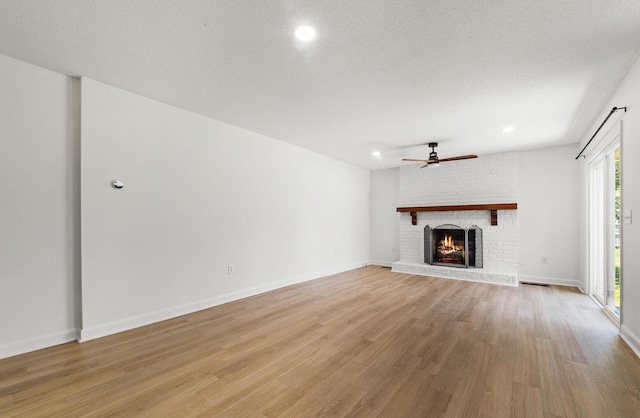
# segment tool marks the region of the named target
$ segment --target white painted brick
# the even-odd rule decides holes
[[[469,280],[488,281],[506,284],[517,284],[519,234],[516,210],[498,211],[498,226],[490,226],[490,213],[486,211],[469,211],[423,212],[418,213],[418,225],[412,226],[409,213],[402,213],[400,220],[400,261],[394,264],[394,269],[401,271],[461,278]],[[483,155],[477,159],[445,163],[436,169],[420,169],[420,164],[400,167],[400,179],[399,198],[400,206],[422,206],[464,204],[505,203],[517,202],[518,171],[517,166],[518,152]],[[427,224],[433,227],[444,224],[453,224],[466,228],[476,225],[483,230],[483,269],[464,269],[424,265],[423,230]]]

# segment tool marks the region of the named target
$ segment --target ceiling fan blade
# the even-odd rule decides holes
[[[426,164],[420,167],[422,169],[423,168],[427,168],[429,165],[429,163]]]
[[[438,160],[441,162],[454,161],[461,160],[477,158],[479,157],[476,155],[462,155],[464,156],[459,156],[441,159]]]
[[[403,159],[403,161],[418,162],[423,162],[429,164],[437,162],[443,160],[427,159]]]

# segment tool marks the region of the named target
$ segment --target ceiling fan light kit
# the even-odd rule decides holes
[[[435,168],[439,167],[441,161],[442,162],[455,161],[469,159],[477,158],[477,155],[467,155],[452,157],[441,159],[438,158],[437,152],[435,152],[435,148],[438,146],[438,142],[431,142],[427,144],[431,149],[429,156],[429,158],[424,160],[420,159],[404,159],[401,161],[422,162],[427,163],[420,168],[425,168],[430,167]]]

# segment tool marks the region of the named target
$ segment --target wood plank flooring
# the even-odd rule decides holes
[[[309,417],[322,416],[360,417],[640,417],[640,362],[617,335],[617,329],[588,297],[571,288],[522,285],[517,288],[393,273],[384,268],[372,266],[279,290],[149,326],[81,344],[70,343],[0,361],[0,416],[149,416]]]

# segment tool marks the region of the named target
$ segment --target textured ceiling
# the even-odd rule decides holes
[[[583,0],[495,0],[490,2],[437,0],[326,0],[320,1],[268,0],[63,0],[0,0],[0,53],[69,75],[84,76],[136,93],[316,151],[371,170],[398,166],[402,157],[425,158],[428,154],[427,146],[409,146],[439,140],[439,157],[473,153],[480,154],[573,143],[582,140],[637,55],[640,45],[640,2],[636,0],[587,1]],[[305,46],[292,37],[295,27],[303,23],[315,26],[319,37]],[[517,129],[508,135],[500,130],[509,124]],[[382,150],[382,157],[371,157],[372,150]]]

